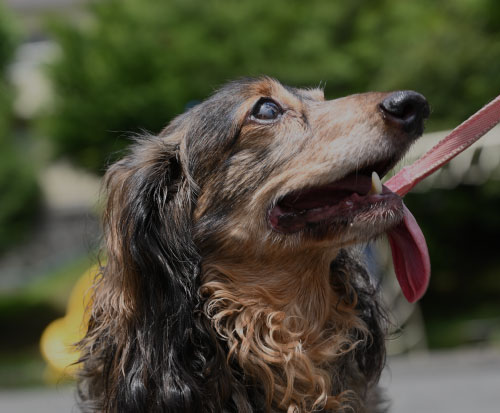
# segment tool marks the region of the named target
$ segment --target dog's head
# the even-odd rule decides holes
[[[229,83],[208,99],[173,120],[159,136],[141,138],[128,155],[109,169],[104,180],[108,198],[104,216],[104,223],[108,261],[96,286],[89,332],[82,344],[91,393],[100,395],[103,410],[129,411],[131,406],[140,411],[147,411],[153,406],[168,406],[169,411],[203,411],[208,402],[213,411],[222,411],[222,405],[234,392],[235,379],[227,366],[226,354],[207,319],[202,316],[203,300],[199,293],[201,282],[200,272],[207,256],[234,263],[246,260],[285,263],[305,251],[319,251],[331,261],[342,247],[369,240],[401,224],[406,217],[401,198],[382,187],[379,179],[398,161],[422,130],[430,110],[424,98],[415,92],[367,93],[326,102],[321,90],[293,89],[267,77]],[[322,297],[324,305],[317,314],[322,320],[315,334],[321,340],[321,328],[328,323],[330,297]],[[357,311],[353,301],[336,309],[350,320]],[[346,321],[337,327],[348,335],[365,321]],[[305,365],[301,383],[306,387],[311,371],[309,365]],[[207,388],[218,395],[212,400],[206,401]],[[319,359],[329,352],[320,346],[316,352]],[[336,342],[340,352],[355,335],[346,341]],[[236,403],[243,412],[245,402]],[[244,386],[237,391],[246,395]]]
[[[193,176],[200,188],[194,220],[203,232],[203,238],[241,244],[279,244],[281,248],[309,248],[316,245],[336,248],[371,239],[399,223],[403,217],[402,205],[399,197],[380,186],[378,178],[384,176],[402,156],[416,138],[422,133],[424,119],[430,114],[425,98],[415,92],[381,93],[366,93],[325,102],[322,91],[287,88],[270,78],[230,84],[206,102],[193,109],[189,115],[200,120],[194,132],[187,132],[187,156],[206,166],[203,170],[193,171]],[[219,130],[211,131],[209,125],[221,125]],[[376,183],[372,189],[372,176]]]

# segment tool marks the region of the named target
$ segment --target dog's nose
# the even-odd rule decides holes
[[[430,113],[429,104],[424,96],[414,91],[399,91],[391,94],[382,101],[379,106],[381,108],[385,121],[400,126],[405,132],[412,136],[418,136],[422,134],[424,127],[424,120],[428,118]]]

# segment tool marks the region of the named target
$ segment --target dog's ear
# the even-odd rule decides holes
[[[84,398],[99,400],[98,410],[124,412],[139,411],[204,412],[206,405],[206,373],[210,360],[223,364],[214,338],[210,334],[201,313],[198,291],[199,257],[192,238],[191,218],[196,190],[185,166],[179,145],[160,138],[144,138],[133,147],[130,155],[113,165],[106,174],[104,184],[107,196],[103,222],[107,254],[107,262],[96,282],[87,337],[81,342],[83,367],[80,391]]]

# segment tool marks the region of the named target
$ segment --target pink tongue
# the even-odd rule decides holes
[[[414,302],[421,298],[427,289],[430,277],[430,260],[427,247],[424,236],[415,219],[407,207],[403,203],[404,211],[404,217],[403,222],[387,233],[392,252],[395,271],[398,280],[403,293],[409,302]]]

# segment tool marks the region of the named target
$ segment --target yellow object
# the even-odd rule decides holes
[[[56,381],[66,377],[74,377],[77,370],[78,366],[74,364],[78,360],[80,355],[74,344],[82,339],[86,332],[88,320],[88,315],[86,309],[90,303],[92,293],[91,289],[95,276],[99,272],[99,267],[95,265],[88,270],[80,277],[72,291],[68,302],[66,315],[62,318],[55,320],[47,326],[42,334],[40,344],[41,353],[48,365],[47,379],[50,381]]]

